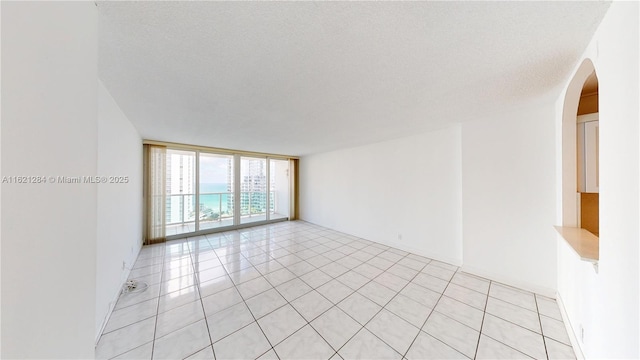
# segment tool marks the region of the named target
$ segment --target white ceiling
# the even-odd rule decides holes
[[[225,148],[293,155],[302,155],[384,140],[439,128],[557,92],[587,45],[608,7],[610,2],[466,2],[99,2],[99,71],[101,79],[143,138]]]

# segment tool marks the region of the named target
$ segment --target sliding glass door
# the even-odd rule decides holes
[[[286,219],[290,217],[289,213],[291,196],[290,185],[289,160],[227,153],[218,153],[197,149],[193,150],[180,148],[174,149],[167,147],[165,157],[166,161],[165,180],[166,209],[164,226],[167,237],[174,237],[186,234],[210,232],[218,228],[228,229],[248,224]]]
[[[233,155],[224,155],[205,153],[199,153],[199,230],[201,230],[234,225],[234,159]]]

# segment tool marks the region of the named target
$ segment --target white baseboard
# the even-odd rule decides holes
[[[552,299],[556,297],[556,289],[547,288],[547,287],[536,286],[526,282],[520,281],[517,279],[505,277],[501,275],[490,273],[481,270],[473,267],[463,265],[461,268],[461,271],[468,273],[500,283],[517,288],[535,293]]]
[[[106,315],[101,324],[99,332],[96,335],[94,347],[97,346],[98,343],[101,337],[108,322],[117,302],[122,290],[122,288],[120,288],[118,292],[115,295],[110,302],[110,307]],[[127,272],[127,278],[130,271],[129,269]]]
[[[427,252],[422,249],[415,248],[404,244],[399,244],[392,242],[381,242],[369,240],[367,240],[398,249],[417,255],[422,256],[429,259],[435,260],[456,266],[461,266],[461,260],[442,256],[438,254]]]
[[[112,314],[114,310],[120,295],[122,291],[122,287],[129,277],[131,272],[132,268],[125,268],[122,274],[120,284],[121,285],[117,290],[109,303],[109,309],[104,318],[100,327],[100,329],[96,335],[95,340],[94,347],[97,345]],[[130,259],[128,263],[132,264],[131,266],[133,267],[142,247],[142,243],[139,247],[137,252],[135,252],[134,256]]]
[[[584,353],[582,347],[582,343],[578,339],[576,332],[574,331],[573,326],[570,321],[560,294],[558,292],[556,298],[566,330],[568,335],[569,335],[570,341],[577,359],[578,360],[584,360],[585,358]]]

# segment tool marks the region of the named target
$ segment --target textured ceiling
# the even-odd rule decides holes
[[[218,147],[293,155],[302,155],[390,139],[442,127],[557,92],[584,50],[609,6],[609,2],[99,2],[99,71],[101,79],[143,138]]]

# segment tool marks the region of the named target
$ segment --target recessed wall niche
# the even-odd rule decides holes
[[[599,235],[599,124],[598,101],[598,80],[594,70],[585,81],[581,92],[577,110],[576,121],[577,186],[578,226],[597,236]]]
[[[599,102],[598,81],[595,68],[590,59],[585,59],[577,70],[566,91],[562,116],[562,173],[561,192],[562,210],[560,223],[556,228],[561,238],[569,244],[578,255],[581,260],[592,262],[596,271],[599,258],[599,126]]]

